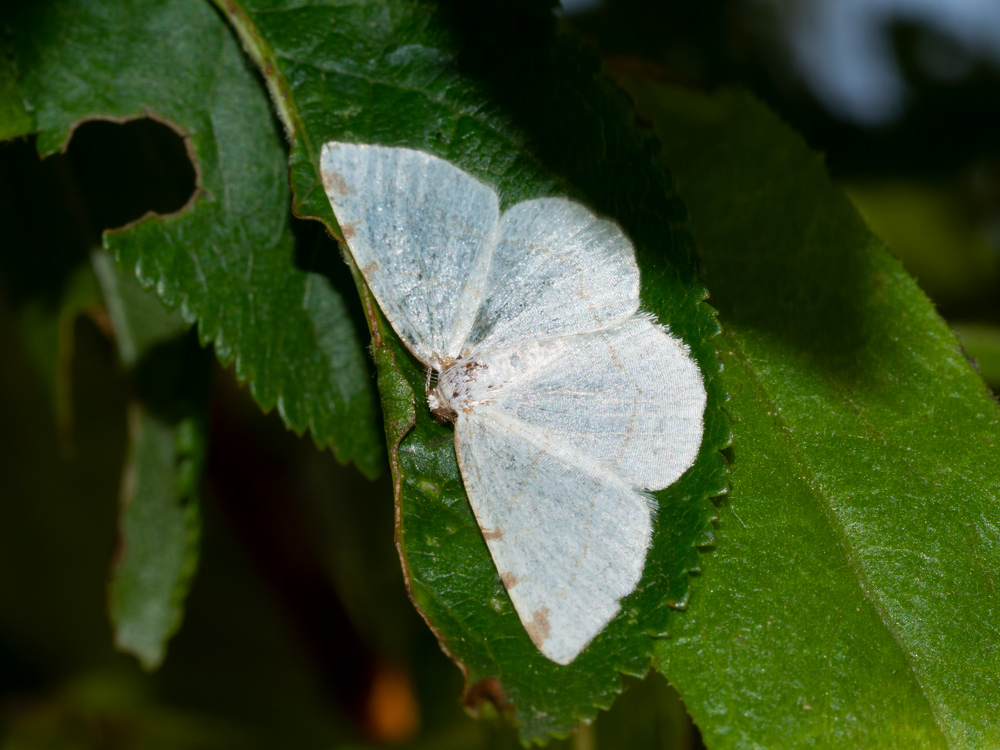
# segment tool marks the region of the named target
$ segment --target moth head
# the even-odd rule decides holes
[[[430,409],[435,419],[442,424],[453,423],[457,417],[457,413],[439,391],[439,387],[435,387],[426,392],[427,401]]]

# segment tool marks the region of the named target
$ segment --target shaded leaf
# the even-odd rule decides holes
[[[722,491],[723,464],[716,451],[728,441],[728,427],[718,408],[722,392],[712,378],[718,367],[712,337],[718,328],[693,271],[683,209],[665,172],[653,165],[654,144],[636,127],[628,102],[601,77],[596,57],[567,39],[553,38],[548,14],[503,10],[480,13],[455,4],[361,2],[348,4],[269,1],[247,4],[218,0],[268,82],[278,112],[292,138],[291,170],[297,213],[337,226],[322,188],[318,168],[319,148],[330,139],[417,148],[442,157],[497,188],[503,207],[541,195],[567,194],[618,220],[635,242],[643,278],[642,303],[688,342],[708,380],[710,397],[705,444],[699,462],[682,480],[658,495],[660,509],[653,547],[640,588],[626,600],[622,615],[571,665],[562,668],[546,660],[529,641],[499,579],[467,502],[455,458],[452,429],[433,422],[423,397],[424,373],[375,310],[365,289],[360,290],[369,319],[390,446],[398,512],[397,538],[411,595],[448,653],[461,665],[468,683],[466,699],[473,709],[489,699],[514,716],[526,741],[569,732],[581,718],[591,718],[620,691],[620,672],[644,673],[654,635],[667,628],[671,606],[686,600],[690,570],[698,566],[696,544],[708,542],[707,527],[713,508],[707,497]]]
[[[58,433],[64,457],[69,462],[90,453],[72,439],[73,354],[78,316],[83,312],[117,343],[133,383],[130,409],[133,440],[123,482],[123,543],[120,551],[117,583],[129,581],[124,599],[118,586],[111,587],[112,620],[118,627],[118,642],[128,650],[137,650],[136,633],[146,637],[144,660],[151,667],[160,660],[165,641],[177,624],[198,544],[189,532],[196,509],[192,503],[177,520],[168,512],[174,503],[184,504],[193,491],[182,484],[198,484],[203,454],[204,397],[190,392],[192,386],[202,394],[207,376],[206,355],[192,338],[190,357],[160,359],[151,369],[148,357],[138,369],[139,358],[183,335],[187,327],[177,314],[169,315],[154,294],[143,290],[132,274],[120,274],[110,256],[97,250],[87,255],[87,244],[97,240],[93,227],[104,222],[100,211],[90,213],[82,208],[101,204],[101,190],[94,190],[80,166],[81,151],[40,162],[32,142],[4,145],[0,210],[6,245],[2,264],[3,281],[14,307],[24,342],[55,400]],[[185,467],[172,438],[191,429],[198,438],[186,450],[193,450],[194,466]],[[86,411],[93,394],[84,392],[79,408]],[[190,476],[185,482],[176,482],[174,474],[185,470]],[[177,369],[192,368],[183,384]],[[159,451],[151,451],[151,441],[159,433]],[[143,519],[143,511],[152,507],[160,511]],[[121,131],[118,126],[106,125],[108,132]],[[105,602],[101,594],[94,603]]]
[[[1000,741],[1000,603],[995,576],[1000,566],[1000,502],[998,496],[1000,421],[996,403],[962,354],[957,340],[913,282],[829,181],[819,158],[769,111],[747,95],[731,92],[708,97],[634,79],[627,82],[643,114],[654,122],[691,213],[704,264],[704,275],[723,326],[723,354],[734,425],[732,490],[719,527],[720,542],[687,613],[675,619],[673,637],[658,648],[659,667],[678,687],[710,747],[828,745],[878,747],[993,747]]]
[[[192,415],[179,423],[159,420],[154,412],[134,405],[129,418],[129,449],[123,482],[120,551],[117,557],[110,591],[110,614],[115,630],[115,643],[119,649],[135,654],[147,670],[158,667],[165,655],[167,642],[180,626],[184,603],[197,562],[200,527],[198,515],[197,486],[204,460],[204,423]]]
[[[207,396],[210,373],[210,354],[202,348],[177,313],[169,314],[152,292],[143,289],[131,274],[119,272],[110,256],[96,251],[91,259],[104,293],[122,362],[130,372],[134,392],[128,410],[128,447],[120,492],[120,538],[110,587],[109,606],[117,648],[136,655],[147,670],[158,667],[165,655],[167,641],[179,627],[188,590],[197,564],[200,527],[199,493],[207,452]]]

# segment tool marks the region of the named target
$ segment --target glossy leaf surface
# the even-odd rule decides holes
[[[1000,661],[996,572],[1000,564],[1000,502],[998,496],[1000,421],[997,404],[928,300],[830,182],[817,155],[762,105],[740,92],[706,96],[633,79],[627,83],[643,115],[653,120],[690,211],[708,283],[723,326],[725,375],[734,423],[732,491],[720,523],[718,548],[707,565],[701,588],[658,651],[660,667],[678,687],[711,747],[828,745],[878,747],[992,747],[1000,740]]]

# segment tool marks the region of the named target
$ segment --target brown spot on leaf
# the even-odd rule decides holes
[[[500,712],[508,715],[513,713],[513,706],[508,700],[500,682],[496,677],[489,677],[467,686],[461,699],[465,707],[476,717],[479,713],[480,707],[487,702],[493,704]]]
[[[508,591],[515,587],[519,582],[519,577],[512,573],[501,573],[501,580],[504,586]]]
[[[551,626],[548,620],[548,616],[550,611],[546,606],[533,613],[531,621],[525,623],[525,628],[533,643],[540,648],[549,635],[551,630]]]

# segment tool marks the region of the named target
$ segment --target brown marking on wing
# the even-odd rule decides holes
[[[548,620],[549,608],[545,607],[533,612],[532,619],[524,624],[526,630],[533,643],[540,648],[550,634],[551,626]]]
[[[481,528],[482,533],[484,538],[488,541],[499,540],[503,538],[503,534],[502,530],[498,527],[491,529]]]
[[[352,224],[344,223],[341,227],[342,234],[345,241],[348,242],[353,239],[356,234],[355,228]]]
[[[361,273],[367,280],[370,274],[371,274],[378,270],[379,266],[378,261],[372,261],[361,269]],[[345,232],[346,235],[346,229]]]
[[[501,580],[506,590],[510,591],[513,588],[519,583],[519,577],[512,573],[501,573]]]
[[[608,349],[610,359],[613,363],[618,369],[624,370],[623,366],[617,355],[617,353],[614,346],[609,346]]]
[[[338,173],[321,170],[322,174],[322,181],[325,189],[328,194],[334,194],[340,197],[347,196],[352,192],[343,177]]]

